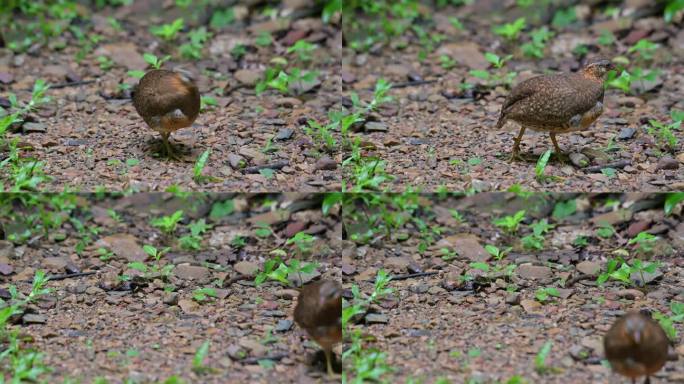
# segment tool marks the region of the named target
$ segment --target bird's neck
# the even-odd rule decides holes
[[[600,76],[594,72],[589,70],[581,70],[579,73],[583,78],[600,83],[603,83],[604,79]]]

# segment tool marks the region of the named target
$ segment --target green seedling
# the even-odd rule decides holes
[[[672,22],[673,19],[676,14],[684,9],[684,0],[669,0],[665,8],[664,13],[664,20],[668,23]]]
[[[114,63],[112,59],[106,56],[99,56],[98,55],[97,60],[99,64],[99,68],[104,71],[108,71],[110,69],[114,66]]]
[[[219,201],[213,203],[209,216],[210,219],[217,221],[225,217],[232,215],[235,211],[235,205],[232,199],[227,200]]]
[[[550,367],[547,366],[547,358],[551,351],[553,345],[552,341],[546,341],[535,357],[535,370],[540,374],[544,374],[549,371]]]
[[[450,212],[451,216],[456,222],[461,223],[465,221],[465,220],[462,214],[460,213],[455,209],[449,209],[449,214]]]
[[[110,259],[114,257],[114,253],[111,251],[101,247],[102,248],[98,248],[97,252],[101,261],[106,262],[110,260]]]
[[[508,247],[503,249],[500,249],[494,245],[486,244],[484,247],[487,252],[498,261],[501,261],[512,249],[512,247]]]
[[[583,236],[579,235],[581,236],[577,236],[573,241],[573,246],[580,248],[583,248],[588,246],[589,244],[587,237]]]
[[[199,288],[194,290],[192,296],[192,298],[196,301],[200,303],[202,303],[209,300],[209,298],[215,298],[217,297],[217,293],[215,289],[210,287],[205,287],[203,288]]]
[[[440,55],[439,58],[440,64],[443,69],[448,70],[449,70],[455,67],[457,63],[454,59],[447,55]]]
[[[556,203],[552,214],[553,220],[560,221],[576,213],[577,210],[576,201],[575,199],[565,201]]]
[[[312,52],[317,49],[317,45],[308,42],[304,40],[299,40],[286,50],[288,54],[295,53],[301,62],[308,62],[312,60]]]
[[[209,353],[210,341],[206,340],[197,350],[193,358],[192,363],[192,371],[198,374],[204,374],[210,372],[212,369],[204,364],[204,362]]]
[[[266,47],[270,46],[273,42],[273,40],[271,34],[267,32],[261,32],[255,39],[255,44],[261,47]]]
[[[608,30],[603,30],[597,41],[600,45],[609,46],[610,46],[614,44],[616,40],[615,36],[612,32]]]
[[[234,9],[231,7],[223,9],[218,9],[213,12],[210,22],[210,27],[216,29],[220,29],[230,25],[235,21]]]
[[[684,323],[684,303],[674,301],[670,301],[670,309],[673,315],[669,316],[660,312],[653,313],[653,318],[659,322],[659,323],[665,331],[669,339],[674,342],[678,339],[678,332],[673,323]]]
[[[183,216],[183,210],[178,210],[171,215],[163,216],[159,218],[153,219],[150,224],[154,227],[160,229],[166,236],[172,235],[175,231],[178,223],[182,220]]]
[[[289,261],[289,265],[280,259],[280,257],[275,257],[277,258],[269,260],[264,263],[263,271],[257,274],[254,282],[257,287],[262,284],[267,280],[277,281],[287,286],[292,286],[290,281],[293,276],[298,276],[302,274],[311,274],[318,267],[318,263],[305,263],[302,265],[299,260],[293,259]],[[301,281],[301,276],[298,280]]]
[[[637,282],[633,281],[630,277],[634,274],[638,274],[640,279],[638,282],[642,285],[645,280],[644,276],[644,272],[652,274],[658,269],[658,262],[651,262],[645,263],[638,259],[634,259],[631,266],[625,261],[619,257],[618,258],[609,260],[606,267],[606,272],[600,274],[597,280],[597,285],[602,285],[610,279],[616,280],[628,286],[637,286]]]
[[[526,19],[523,17],[518,19],[511,23],[507,23],[501,26],[494,27],[493,32],[498,35],[503,37],[509,41],[514,41],[518,39],[520,33],[526,26]]]
[[[575,9],[575,7],[569,7],[569,8],[557,10],[554,16],[552,21],[552,25],[558,28],[562,28],[566,27],[570,25],[577,20]]]
[[[673,122],[670,124],[664,124],[656,120],[649,120],[650,127],[648,129],[648,133],[656,138],[656,141],[661,148],[669,152],[673,152],[676,150],[678,143],[678,137],[673,133],[681,128],[682,119],[676,120],[674,118],[676,112],[673,110]]]
[[[669,216],[678,204],[684,201],[684,192],[675,192],[667,194],[665,202],[664,209],[665,215]]]
[[[442,256],[441,257],[444,261],[448,262],[456,258],[458,255],[456,252],[447,248],[442,248],[441,247],[440,252]]]
[[[645,39],[641,39],[633,46],[628,49],[628,53],[636,53],[638,54],[637,58],[644,61],[649,61],[653,59],[653,57],[659,46],[659,45],[650,41]]]
[[[493,221],[493,224],[498,227],[503,229],[506,232],[511,235],[517,232],[519,225],[525,218],[526,210],[522,210],[517,212],[513,215],[508,215]]]
[[[150,27],[150,32],[154,35],[161,38],[166,41],[169,42],[176,39],[178,33],[183,29],[184,25],[184,21],[182,18],[178,18],[171,23],[158,26],[154,26]]]
[[[311,137],[316,145],[322,148],[329,153],[333,153],[337,145],[337,141],[333,135],[333,131],[340,125],[333,122],[323,125],[314,120],[308,120],[307,125],[303,127],[306,134]]]
[[[162,58],[158,58],[158,57],[152,54],[148,53],[144,53],[143,55],[143,59],[151,66],[155,69],[160,69],[164,62],[168,61],[168,60],[172,57],[167,55]]]
[[[306,84],[311,84],[316,82],[319,74],[317,71],[303,71],[298,68],[292,68],[289,75],[286,71],[280,71],[277,77],[276,77],[267,83],[268,87],[275,89],[284,94],[292,94],[298,96],[312,89]]]
[[[541,184],[552,177],[545,175],[545,170],[552,152],[550,149],[543,153],[539,158],[535,166],[535,177]]]
[[[613,237],[615,233],[615,230],[613,226],[607,223],[599,223],[599,227],[596,231],[596,235],[599,237],[608,239],[609,238]]]
[[[264,238],[270,237],[272,233],[272,231],[269,225],[262,223],[256,223],[255,226],[257,227],[254,232],[257,237]]]
[[[508,55],[504,57],[503,58],[493,53],[489,52],[485,52],[485,59],[496,68],[499,69],[503,67],[507,61],[511,59],[513,57],[512,55]]]
[[[316,239],[315,237],[304,232],[298,232],[291,238],[286,241],[285,245],[290,245],[294,244],[297,253],[299,257],[302,257],[310,255],[314,243]]]
[[[636,249],[637,253],[644,254],[652,254],[654,248],[655,242],[660,238],[658,237],[646,232],[640,232],[638,235],[628,241],[628,245],[636,245]]]
[[[246,240],[244,237],[237,235],[239,236],[234,237],[232,241],[231,242],[231,246],[237,249],[240,249],[245,247],[246,245]]]
[[[556,297],[556,298],[560,297],[560,293],[559,292],[556,288],[552,287],[541,287],[543,288],[538,288],[536,292],[535,293],[535,297],[539,302],[544,303],[551,297]]]
[[[547,28],[549,27],[544,26],[533,30],[530,34],[532,41],[526,43],[521,46],[521,50],[525,56],[535,58],[544,58],[544,51],[547,43],[555,34]]]
[[[200,184],[204,181],[211,178],[211,177],[203,175],[203,171],[207,163],[209,157],[211,153],[211,149],[207,149],[198,157],[194,165],[193,170],[193,179],[196,183]]]
[[[189,32],[188,35],[190,39],[190,42],[182,44],[179,48],[180,53],[182,57],[189,59],[197,60],[202,58],[202,51],[205,43],[211,38],[212,34],[207,31],[205,27],[200,27]]]

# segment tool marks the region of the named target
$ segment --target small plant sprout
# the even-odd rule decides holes
[[[545,175],[545,170],[552,152],[550,149],[543,153],[539,158],[535,166],[535,177],[538,181],[542,183],[551,177]]]
[[[538,373],[543,374],[549,371],[550,368],[547,365],[547,358],[551,351],[553,343],[550,340],[545,342],[537,354],[535,358],[535,369]]]
[[[206,301],[210,298],[215,298],[217,297],[217,293],[215,289],[210,287],[206,287],[202,288],[194,289],[192,297],[196,302],[202,303]]]
[[[494,27],[494,33],[505,38],[506,40],[510,41],[514,41],[518,39],[520,33],[526,26],[526,18],[519,18],[511,23],[507,23],[503,25]]]
[[[502,58],[495,54],[490,52],[486,52],[485,55],[485,59],[496,68],[499,69],[503,67],[507,61],[511,59],[513,57],[512,55],[508,55]]]
[[[165,216],[151,220],[151,225],[159,229],[166,235],[172,235],[175,231],[178,223],[182,220],[183,216],[183,210],[178,210],[171,215]]]
[[[209,353],[210,341],[206,340],[197,350],[193,358],[192,363],[192,371],[198,374],[203,374],[211,371],[211,368],[205,365],[204,362]]]
[[[297,253],[299,257],[308,256],[311,252],[313,244],[316,238],[313,236],[304,232],[298,232],[291,238],[286,241],[286,245],[290,245],[294,244]]]
[[[658,262],[643,262],[639,259],[634,259],[631,266],[619,256],[618,258],[609,260],[606,267],[606,272],[600,274],[597,279],[597,284],[602,285],[610,279],[616,280],[628,286],[634,286],[643,285],[645,281],[644,273],[654,274],[658,267]]]
[[[513,215],[508,215],[493,221],[493,224],[498,227],[503,229],[506,232],[511,235],[517,232],[519,225],[525,218],[526,210],[522,210],[517,212]]]
[[[659,238],[656,236],[646,232],[640,232],[638,235],[628,241],[628,245],[636,245],[636,251],[641,254],[649,255],[652,254],[654,248],[654,244]]]
[[[295,53],[301,62],[308,62],[312,60],[312,57],[311,53],[317,49],[317,45],[308,42],[304,40],[298,40],[296,43],[287,49],[287,53]]]
[[[673,315],[669,316],[660,312],[653,313],[653,318],[658,321],[665,331],[671,341],[676,341],[678,337],[678,332],[673,323],[684,323],[684,303],[675,301],[670,301],[670,309]]]
[[[302,266],[299,260],[293,259],[289,261],[289,265],[280,259],[280,256],[265,262],[262,272],[258,273],[255,279],[255,285],[258,286],[262,284],[267,280],[272,280],[277,281],[287,286],[291,285],[290,279],[294,276],[298,276],[300,282],[301,280],[300,276],[302,273],[307,274],[311,274],[317,268],[318,264],[316,263],[304,263]]]
[[[143,55],[143,59],[151,66],[155,69],[160,69],[164,62],[168,61],[171,57],[172,56],[165,56],[161,59],[154,55],[149,53],[144,53]],[[139,75],[139,72],[134,72],[134,74]]]
[[[512,247],[508,247],[504,249],[500,249],[497,247],[493,245],[488,244],[484,246],[484,247],[487,252],[498,261],[501,261],[506,255],[506,254],[512,250]]]
[[[559,292],[556,288],[552,287],[543,287],[538,289],[535,293],[535,297],[539,302],[544,303],[551,297],[556,297],[556,298],[560,297],[560,293]]]
[[[161,38],[166,41],[169,42],[175,39],[179,31],[180,32],[184,25],[184,21],[182,18],[178,18],[171,23],[158,26],[154,26],[150,27],[150,32],[154,35]]]
[[[207,149],[198,157],[195,164],[193,168],[193,179],[196,183],[200,184],[210,177],[203,175],[203,171],[205,167],[209,157],[211,153],[211,149]]]

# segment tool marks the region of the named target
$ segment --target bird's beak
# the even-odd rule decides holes
[[[634,341],[638,344],[640,344],[641,338],[642,336],[640,331],[635,331],[633,335]]]

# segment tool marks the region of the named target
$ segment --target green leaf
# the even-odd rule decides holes
[[[684,192],[676,192],[674,193],[669,193],[665,201],[664,210],[665,214],[668,216],[672,213],[673,209],[681,202],[684,201]]]
[[[576,199],[572,199],[562,202],[558,202],[554,207],[552,215],[553,218],[558,221],[562,220],[572,215],[576,212]]]
[[[209,217],[213,220],[218,220],[224,217],[231,215],[235,209],[234,202],[231,198],[231,200],[226,200],[219,202],[215,202],[212,207]]]

